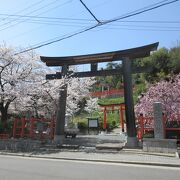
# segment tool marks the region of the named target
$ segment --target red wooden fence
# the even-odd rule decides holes
[[[91,91],[90,96],[95,97],[99,97],[103,96],[116,94],[119,95],[123,95],[124,93],[124,89],[110,89],[112,90],[108,90],[100,91],[92,92]]]
[[[29,119],[27,119],[24,117],[20,118],[16,118],[14,121],[13,126],[13,137],[16,138],[24,138],[41,139],[39,140],[46,139],[53,139],[54,135],[54,131],[55,123],[54,119],[36,118],[32,117]]]
[[[153,132],[154,130],[154,121],[153,117],[148,117],[141,115],[137,118],[137,136],[139,140],[142,140],[144,134],[145,134],[149,132]],[[174,132],[172,131],[176,132],[175,131],[180,133],[180,115],[172,115],[169,117],[168,117],[165,115],[163,115],[164,126],[165,130],[165,137],[167,136],[168,132],[169,131]],[[179,138],[176,140],[180,141],[180,138]]]

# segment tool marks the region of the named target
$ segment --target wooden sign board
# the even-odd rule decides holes
[[[88,119],[88,127],[91,128],[98,128],[98,119]]]

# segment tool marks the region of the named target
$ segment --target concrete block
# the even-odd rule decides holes
[[[143,146],[143,151],[147,152],[148,151],[148,147],[147,146]]]
[[[155,152],[155,148],[151,146],[148,147],[148,152]]]
[[[176,153],[177,152],[177,148],[176,150],[173,148],[168,148],[168,153]]]
[[[101,144],[97,144],[96,146],[96,149],[101,150],[107,149],[106,150],[108,149],[111,150],[120,150],[124,147],[124,143],[115,143],[117,144],[109,143],[105,143]]]
[[[3,150],[18,151],[24,151],[22,152],[32,151],[32,150],[40,148],[41,144],[41,142],[39,141],[33,140],[21,139],[15,140],[17,139],[10,139],[6,140],[1,140],[0,143],[0,149]]]
[[[144,138],[143,141],[143,151],[149,152],[166,153],[173,153],[177,152],[177,140],[173,139],[160,139],[148,138]]]
[[[172,153],[168,151],[170,150],[169,149],[165,147],[166,148],[162,148],[162,153]]]

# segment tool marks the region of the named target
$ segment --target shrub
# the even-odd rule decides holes
[[[143,138],[154,138],[154,131],[148,131],[150,132],[146,132],[143,136]]]
[[[83,129],[87,129],[88,127],[87,122],[83,121],[81,121],[77,123],[78,127],[80,130]]]

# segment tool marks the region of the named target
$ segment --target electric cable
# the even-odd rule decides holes
[[[31,11],[32,12],[27,13],[27,15],[43,9],[50,6],[51,4],[55,4],[54,3],[59,1],[60,0],[56,0],[52,2],[47,4],[44,6],[35,10]],[[69,3],[73,1],[74,0],[68,0],[67,2],[63,3],[58,6],[57,5],[54,7],[38,14],[37,15],[37,16],[41,14],[43,14],[54,9]],[[16,22],[17,23],[13,24],[1,29],[0,30],[1,31],[5,30],[11,27],[13,27],[19,24],[27,21],[29,19],[25,19],[19,22]],[[2,25],[1,26],[8,24],[10,23],[7,23],[9,22],[5,23]],[[18,17],[17,21],[19,19]],[[15,21],[12,22],[14,23]]]
[[[100,22],[92,12],[86,5],[82,0],[80,0],[81,3],[91,15],[99,24]]]
[[[6,14],[0,14],[1,17],[3,15],[7,16],[27,18],[31,19],[27,22],[34,23],[46,23],[50,25],[52,24],[58,25],[58,22],[61,26],[62,24],[63,23],[71,23],[86,24],[95,22],[94,20],[88,19],[72,18],[63,18],[51,17],[47,17],[29,16]],[[173,24],[180,23],[180,21],[170,21],[154,20],[127,20],[125,21],[119,20],[115,22],[118,23],[123,23],[127,22],[132,23],[155,23],[160,24],[158,23],[165,24]],[[10,18],[12,21],[16,20],[16,18]],[[105,20],[99,20],[102,21],[107,21]],[[2,19],[4,19],[3,17]]]
[[[37,2],[32,4],[29,6],[15,13],[16,14],[22,13],[23,12],[41,3],[46,0],[41,0]],[[8,19],[8,17],[12,16],[10,15],[6,15],[8,16],[4,18],[0,21],[4,21],[4,20]],[[12,22],[12,21],[11,20],[11,22]]]
[[[63,40],[68,39],[75,36],[83,33],[96,28],[97,27],[98,27],[111,23],[119,20],[124,19],[141,14],[145,12],[151,11],[155,9],[159,8],[163,6],[171,4],[176,2],[180,0],[174,0],[169,2],[162,1],[160,2],[164,2],[162,4],[156,3],[155,2],[155,6],[153,6],[154,4],[150,5],[149,8],[139,11],[137,10],[138,11],[133,11],[133,13],[129,13],[129,14],[112,19],[101,22],[90,27],[88,27],[77,32],[61,38],[58,38],[54,40],[44,43],[40,44],[40,45],[29,48],[21,51],[17,53],[16,54],[16,55],[19,54],[23,53],[40,48],[44,46],[46,46]]]

